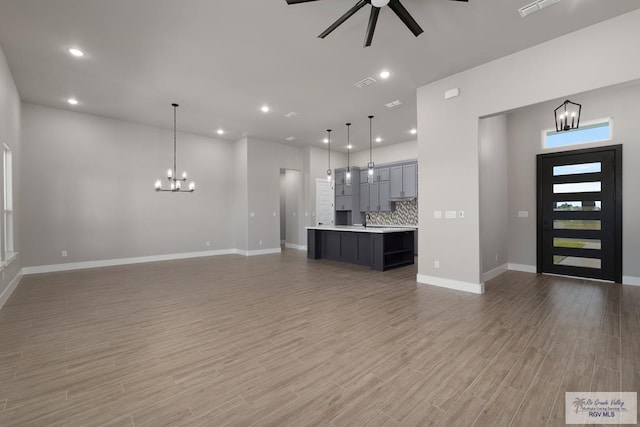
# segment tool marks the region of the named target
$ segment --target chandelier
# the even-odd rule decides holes
[[[172,106],[174,110],[174,127],[173,150],[173,169],[167,169],[167,179],[169,182],[169,188],[166,189],[162,188],[162,183],[160,179],[156,180],[155,187],[156,192],[195,192],[195,184],[192,180],[188,185],[189,188],[183,189],[183,183],[186,183],[187,179],[187,171],[183,172],[180,178],[177,177],[176,155],[176,110],[179,105],[173,102]]]

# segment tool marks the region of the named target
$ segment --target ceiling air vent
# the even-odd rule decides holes
[[[289,118],[290,119],[294,118],[300,115],[300,113],[293,111],[286,114],[285,113],[285,117]]]
[[[368,77],[364,79],[356,83],[355,82],[355,86],[361,89],[367,86],[374,84],[376,81],[377,80],[371,77]]]
[[[538,12],[543,9],[559,2],[561,0],[537,0],[518,9],[520,14],[523,18],[534,13]]]
[[[296,138],[292,136],[288,137],[285,139],[288,141],[294,141]]]
[[[384,105],[388,108],[393,108],[402,105],[402,101],[398,100],[396,100],[386,104]]]

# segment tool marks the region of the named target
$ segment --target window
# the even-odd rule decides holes
[[[6,261],[10,259],[14,254],[13,229],[13,207],[12,166],[12,153],[10,147],[4,143],[3,152],[4,189],[3,218],[4,229],[3,240],[3,260]]]
[[[543,148],[548,149],[588,143],[604,141],[608,141],[612,139],[612,118],[606,118],[588,122],[581,124],[580,128],[574,130],[557,132],[555,129],[551,129],[543,131]]]

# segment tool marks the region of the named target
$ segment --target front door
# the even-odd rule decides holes
[[[538,255],[537,268],[539,273],[550,273],[622,282],[622,184],[621,180],[622,156],[622,145],[609,147],[539,155],[537,160],[538,172]]]

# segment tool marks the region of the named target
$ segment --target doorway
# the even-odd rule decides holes
[[[300,214],[303,210],[303,176],[300,170],[280,169],[280,243],[281,249],[300,249],[304,248],[304,238],[303,215]]]
[[[622,145],[607,147],[537,155],[537,166],[538,212],[537,216],[538,242],[537,273],[549,273],[622,282]]]

